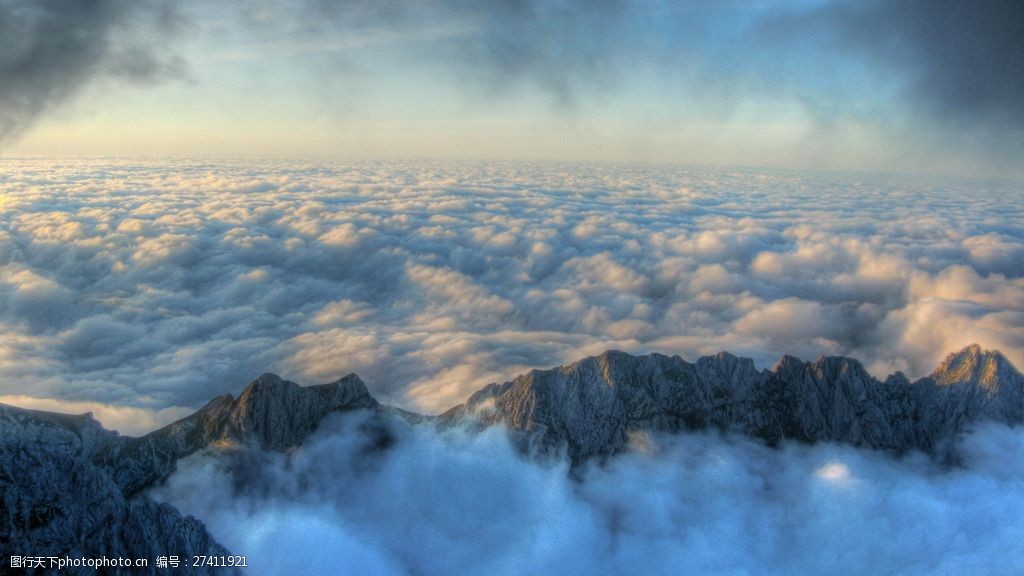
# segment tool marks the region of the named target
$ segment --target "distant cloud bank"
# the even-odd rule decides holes
[[[270,370],[307,385],[357,371],[381,400],[426,412],[444,410],[484,384],[615,348],[633,352],[658,351],[687,357],[727,350],[769,366],[782,355],[852,354],[879,377],[898,369],[913,377],[930,372],[944,354],[972,342],[1001,350],[1020,368],[1024,363],[1024,203],[1015,184],[603,164],[364,162],[334,164],[161,161],[143,162],[3,160],[0,190],[0,402],[13,396],[66,402],[69,410],[107,404],[123,431],[142,431]]]

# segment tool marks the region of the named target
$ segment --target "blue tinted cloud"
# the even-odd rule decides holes
[[[246,554],[253,574],[288,574],[298,569],[338,574],[360,569],[379,574],[521,573],[608,574],[810,574],[951,575],[969,573],[1013,574],[1021,569],[1022,535],[1019,518],[1024,509],[1024,436],[1004,427],[982,428],[962,439],[963,466],[947,469],[918,454],[897,459],[887,454],[834,445],[766,447],[748,440],[704,434],[646,438],[646,451],[623,455],[602,466],[591,466],[570,477],[564,465],[528,461],[511,448],[501,430],[475,436],[421,429],[398,433],[397,442],[384,453],[369,448],[373,441],[360,431],[358,414],[326,421],[323,428],[296,453],[272,455],[237,449],[193,456],[153,495],[203,519],[213,535],[237,554]]]

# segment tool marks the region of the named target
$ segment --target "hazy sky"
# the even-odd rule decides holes
[[[39,1],[0,0],[0,153],[7,155],[124,154],[214,156],[408,156],[509,159],[638,160],[878,170],[1023,177],[1024,137],[1024,3],[1009,1],[709,1],[677,2],[488,0],[268,1],[243,3],[151,0]]]

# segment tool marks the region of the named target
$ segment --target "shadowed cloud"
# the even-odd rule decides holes
[[[148,82],[179,73],[183,62],[166,54],[162,45],[177,23],[172,3],[159,0],[48,0],[32,1],[4,0],[0,5],[0,146],[16,138],[43,115],[70,101],[87,85],[98,78],[112,78]]]

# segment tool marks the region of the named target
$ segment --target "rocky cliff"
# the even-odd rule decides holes
[[[170,505],[155,503],[139,492],[170,475],[178,459],[211,445],[224,442],[251,442],[269,449],[286,449],[301,444],[327,414],[337,411],[379,408],[361,380],[353,374],[330,384],[304,388],[268,373],[251,383],[236,400],[230,396],[217,397],[193,415],[137,439],[105,430],[88,414],[76,416],[21,409],[0,404],[0,568],[10,570],[11,555],[81,558],[119,557],[148,559],[148,568],[105,568],[103,574],[160,574],[155,561],[158,556],[224,555],[229,554],[206,530],[202,523],[191,517],[184,517]],[[231,568],[191,568],[188,574],[231,574]],[[69,574],[97,574],[93,568],[64,570]]]
[[[1012,424],[1024,423],[1024,378],[1002,354],[972,346],[949,356],[931,376],[912,382],[899,373],[879,382],[855,359],[827,356],[810,363],[786,355],[771,369],[758,371],[751,360],[723,353],[688,362],[679,357],[654,354],[639,357],[615,351],[549,370],[535,370],[503,384],[492,384],[472,395],[466,402],[441,415],[447,421],[468,419],[482,425],[503,424],[517,433],[526,444],[545,450],[565,448],[574,462],[620,451],[632,432],[673,432],[711,428],[742,433],[774,444],[787,438],[806,442],[835,441],[902,452],[914,449],[933,452],[970,423],[986,419]]]
[[[987,419],[1018,426],[1024,422],[1024,378],[1002,354],[972,346],[949,356],[930,376],[911,382],[899,372],[882,382],[872,377],[856,359],[826,356],[809,363],[787,355],[773,368],[759,371],[751,360],[723,353],[688,362],[677,356],[636,356],[614,351],[551,370],[535,370],[502,384],[491,384],[436,419],[379,405],[354,373],[330,384],[302,387],[269,373],[257,378],[236,398],[221,395],[190,416],[141,437],[125,437],[104,429],[89,415],[75,416],[0,406],[0,568],[8,569],[11,555],[148,558],[149,569],[107,569],[108,574],[158,574],[154,559],[160,555],[228,554],[197,520],[149,499],[143,491],[167,478],[179,459],[210,446],[241,443],[279,451],[300,446],[328,414],[366,409],[376,416],[391,415],[411,425],[469,423],[471,427],[505,426],[526,446],[557,455],[565,451],[575,464],[624,450],[632,432],[670,433],[711,428],[743,434],[774,443],[789,439],[806,442],[834,441],[901,452],[915,450],[936,453],[970,424]],[[64,573],[95,573],[92,568]]]

